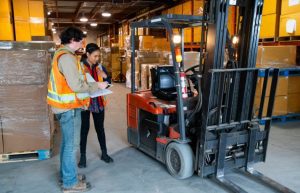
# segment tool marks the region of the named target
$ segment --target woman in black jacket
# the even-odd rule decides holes
[[[78,165],[79,168],[86,168],[86,147],[88,134],[90,126],[90,115],[92,112],[95,127],[98,139],[102,152],[101,159],[107,163],[113,162],[113,160],[107,153],[106,141],[104,125],[105,109],[106,103],[106,99],[103,95],[98,97],[90,99],[90,104],[89,109],[81,112],[82,120],[81,132],[80,151],[81,155]],[[100,48],[95,43],[91,43],[86,46],[86,54],[82,56],[81,61],[82,66],[84,66],[85,72],[90,74],[94,78],[96,82],[105,82],[105,81],[109,84],[111,83],[111,79],[108,76],[105,67],[98,63],[100,56]]]

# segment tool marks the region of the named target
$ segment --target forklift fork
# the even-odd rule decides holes
[[[253,127],[255,128],[250,128],[249,133],[248,149],[246,150],[248,151],[247,156],[247,163],[245,169],[246,170],[236,169],[240,174],[244,174],[261,183],[262,182],[263,183],[274,190],[278,192],[285,193],[295,193],[294,191],[280,184],[272,179],[257,171],[253,168],[254,163],[255,147],[257,141],[258,131],[258,127]],[[219,148],[217,160],[217,169],[215,178],[217,183],[228,189],[230,191],[234,193],[247,193],[247,191],[246,191],[236,184],[229,180],[225,178],[224,171],[225,158],[227,139],[228,134],[226,133],[222,133],[220,134],[219,143]]]

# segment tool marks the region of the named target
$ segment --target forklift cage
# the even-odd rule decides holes
[[[163,28],[167,30],[169,38],[173,64],[175,74],[175,78],[176,92],[178,93],[177,102],[176,108],[180,134],[180,141],[187,144],[188,140],[186,136],[183,105],[182,91],[180,83],[179,69],[180,71],[179,65],[176,61],[175,52],[175,46],[173,41],[171,41],[173,36],[173,28],[178,28],[181,36],[181,52],[183,58],[184,48],[184,28],[194,27],[201,26],[205,25],[205,23],[202,16],[179,15],[168,14],[156,17],[152,19],[138,22],[134,22],[130,25],[131,29],[131,89],[131,93],[134,93],[136,91],[135,78],[135,36],[136,28]],[[184,61],[184,58],[181,59]]]

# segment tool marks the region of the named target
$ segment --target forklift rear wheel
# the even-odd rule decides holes
[[[194,157],[193,152],[191,148],[188,144],[182,144],[174,142],[172,142],[167,146],[166,153],[166,165],[169,172],[172,176],[178,179],[184,179],[188,178],[192,176],[194,172],[193,165],[194,167]]]

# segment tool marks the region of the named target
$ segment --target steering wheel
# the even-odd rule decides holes
[[[190,76],[194,74],[196,74],[196,68],[197,68],[201,67],[197,64],[198,65],[195,65],[185,70],[186,75],[190,70],[192,73],[193,74],[189,75]],[[200,70],[201,69],[198,69],[198,73]]]

